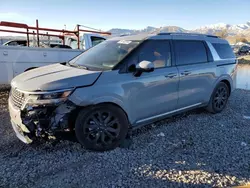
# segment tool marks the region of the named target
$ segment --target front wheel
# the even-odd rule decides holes
[[[79,142],[88,149],[92,150],[101,151],[110,150],[116,148],[125,138],[127,134],[129,125],[127,118],[125,114],[122,109],[113,105],[107,104],[102,104],[104,105],[99,105],[87,108],[82,110],[79,114],[76,121],[75,128],[76,136]]]
[[[227,85],[225,83],[221,82],[216,86],[216,87],[211,97],[208,105],[206,109],[210,112],[213,113],[220,113],[226,106],[229,96],[229,89]]]

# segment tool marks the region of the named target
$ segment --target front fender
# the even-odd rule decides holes
[[[123,101],[121,96],[117,95],[111,95],[94,97],[91,95],[86,95],[82,94],[85,92],[75,92],[70,96],[69,100],[71,101],[78,106],[82,106],[82,107],[86,106],[95,105],[103,103],[111,103],[116,105],[120,107],[126,114],[128,118],[129,122],[132,122],[131,115],[129,112],[128,106],[124,105],[127,104]]]

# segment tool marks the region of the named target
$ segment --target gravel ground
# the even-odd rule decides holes
[[[0,187],[120,187],[225,187],[250,183],[250,121],[242,115],[250,115],[250,91],[242,90],[236,90],[232,95],[226,109],[220,114],[213,115],[208,113],[201,109],[179,116],[161,121],[143,128],[135,132],[132,137],[133,143],[129,148],[118,148],[112,151],[101,153],[87,151],[79,144],[71,139],[70,135],[64,135],[63,140],[56,144],[45,143],[34,146],[26,145],[17,139],[12,130],[9,119],[7,104],[8,91],[0,91],[0,178]]]
[[[242,56],[238,57],[238,60],[239,64],[250,64],[250,55],[244,55],[246,56]]]

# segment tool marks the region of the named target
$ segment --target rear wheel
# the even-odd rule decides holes
[[[206,109],[210,112],[213,113],[218,113],[222,111],[226,106],[229,96],[229,89],[227,85],[225,83],[221,82],[216,86],[216,87],[210,99],[210,101]]]
[[[89,107],[81,111],[78,116],[76,121],[75,130],[78,141],[88,149],[92,150],[101,151],[110,150],[116,148],[125,138],[127,134],[128,130],[128,121],[126,116],[120,108],[113,105],[107,104],[99,105],[93,107]]]

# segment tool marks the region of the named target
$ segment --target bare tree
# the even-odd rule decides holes
[[[220,31],[215,33],[215,35],[221,38],[225,38],[224,39],[228,36],[228,32],[227,29],[224,29]]]
[[[236,43],[239,42],[247,43],[249,41],[244,37],[237,37],[236,39]]]

